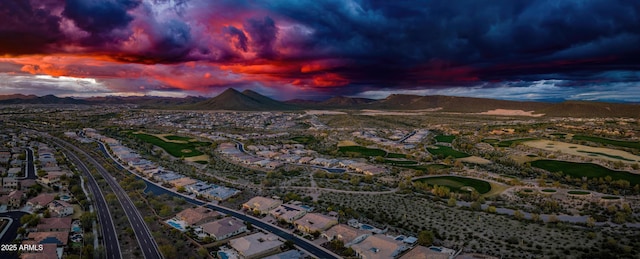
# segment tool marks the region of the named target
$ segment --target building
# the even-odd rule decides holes
[[[17,208],[21,206],[24,196],[24,192],[22,191],[15,190],[11,192],[10,192],[8,196],[7,203],[8,206],[13,208]]]
[[[39,223],[36,227],[36,231],[39,232],[68,232],[71,230],[72,220],[71,218],[41,218]]]
[[[279,200],[273,199],[260,196],[256,196],[247,202],[243,204],[243,209],[250,210],[256,213],[265,214],[281,205],[283,201]]]
[[[282,204],[275,209],[270,211],[270,215],[279,220],[283,220],[289,223],[293,223],[294,221],[299,219],[304,216],[307,212],[306,209],[303,208],[299,206],[290,204]]]
[[[368,237],[360,243],[350,246],[356,253],[359,258],[368,259],[374,258],[379,259],[387,258],[391,259],[395,258],[407,249],[403,242],[395,240],[394,238],[383,235],[373,235]]]
[[[14,190],[17,190],[19,181],[17,178],[13,177],[5,177],[3,178],[1,183],[3,188]]]
[[[33,210],[38,210],[45,207],[51,202],[54,200],[55,196],[54,194],[44,193],[41,194],[27,201],[27,205],[32,206]]]
[[[236,219],[232,217],[227,217],[222,219],[204,224],[200,226],[205,233],[217,240],[223,240],[242,233],[247,231],[247,227],[243,221]]]
[[[220,215],[219,213],[210,209],[203,207],[197,207],[195,208],[188,208],[180,212],[176,216],[176,218],[186,223],[191,226],[198,225],[213,221]]]
[[[419,258],[440,259],[449,259],[449,255],[447,254],[432,250],[426,247],[422,246],[417,246],[399,258],[402,259],[414,259]]]
[[[314,213],[308,213],[301,218],[295,221],[294,220],[294,225],[301,231],[305,233],[323,232],[338,223],[337,218],[327,216],[322,214]]]
[[[336,239],[343,242],[345,247],[349,247],[355,244],[359,243],[371,235],[371,233],[367,231],[350,227],[343,224],[339,224],[332,227],[323,233],[322,236],[326,238],[328,241],[332,241]]]
[[[72,205],[64,201],[56,200],[51,201],[48,205],[49,210],[59,217],[64,217],[69,216],[74,214],[74,209]]]
[[[281,247],[284,243],[278,239],[276,235],[269,233],[265,233],[259,232],[254,234],[235,239],[229,241],[229,246],[236,250],[241,257],[247,259],[260,258],[279,252]]]

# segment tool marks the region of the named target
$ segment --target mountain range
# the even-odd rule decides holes
[[[146,108],[193,110],[224,110],[247,111],[279,111],[313,109],[364,109],[387,110],[423,110],[432,109],[441,112],[464,113],[480,113],[498,109],[511,110],[533,111],[533,113],[547,116],[572,117],[640,117],[640,104],[627,104],[580,101],[568,101],[557,103],[522,101],[513,101],[466,97],[440,96],[426,96],[393,94],[381,100],[337,96],[324,101],[314,101],[297,99],[283,102],[272,99],[250,90],[240,92],[231,88],[212,98],[198,97],[173,98],[169,97],[138,96],[132,97],[120,97],[116,96],[85,98],[58,97],[51,95],[42,96],[28,95],[0,95],[0,105],[31,104],[113,105],[120,104],[133,104]]]

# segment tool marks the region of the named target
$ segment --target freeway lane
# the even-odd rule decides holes
[[[309,241],[292,234],[278,227],[262,221],[252,216],[246,215],[244,213],[221,206],[207,203],[168,189],[136,174],[135,175],[146,182],[147,186],[155,186],[154,193],[158,194],[158,189],[164,190],[166,194],[183,198],[187,201],[195,205],[203,206],[235,217],[250,223],[255,226],[275,234],[284,239],[292,241],[299,247],[319,258],[341,258],[336,255],[315,245]],[[100,143],[100,148],[105,155],[114,161],[119,164],[116,159],[109,154],[102,143]],[[127,170],[128,172],[132,173],[131,171]]]
[[[84,151],[73,145],[65,141],[55,138],[54,139],[59,143],[61,143],[73,149],[77,153],[82,154],[88,161],[94,165],[94,166],[103,177],[114,192],[119,202],[120,202],[133,230],[140,248],[142,251],[144,258],[149,259],[161,259],[163,257],[159,250],[158,246],[143,218],[137,208],[136,208],[126,192],[122,188],[119,184],[101,164]]]
[[[95,179],[85,164],[73,153],[68,150],[64,147],[62,147],[66,156],[88,177],[88,185],[90,190],[93,194],[97,211],[97,215],[102,227],[100,229],[103,237],[104,247],[105,245],[106,258],[111,259],[121,259],[122,257],[118,238],[117,237],[117,232],[113,223],[111,214],[106,201]]]

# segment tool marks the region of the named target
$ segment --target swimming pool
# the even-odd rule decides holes
[[[65,201],[70,201],[71,199],[72,198],[68,195],[61,195],[60,198],[60,200]]]
[[[226,252],[220,251],[218,252],[217,253],[218,257],[222,259],[227,259],[229,258]]]
[[[72,232],[81,232],[81,227],[77,225],[73,225],[72,228]]]
[[[184,227],[179,223],[172,219],[168,220],[167,219],[166,223],[179,230],[183,232],[185,231]]]
[[[374,228],[375,227],[366,224],[362,224],[360,227],[361,229],[366,230],[373,230]]]

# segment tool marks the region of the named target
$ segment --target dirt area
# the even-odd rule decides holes
[[[457,159],[463,162],[477,164],[487,164],[491,163],[491,161],[477,156],[471,156],[469,157]]]
[[[432,112],[437,111],[443,109],[440,107],[438,108],[428,109],[422,110],[418,110],[411,112],[394,112],[390,111],[370,110],[362,110],[362,112],[360,115],[374,116],[378,115],[379,116],[385,115],[386,116],[409,116],[424,115],[430,112]]]
[[[625,151],[618,150],[607,148],[592,147],[583,145],[566,143],[564,142],[545,140],[535,140],[531,141],[523,142],[524,145],[553,152],[558,151],[567,154],[589,158],[595,158],[610,161],[621,161],[627,163],[636,163],[640,160],[640,156],[637,156]],[[614,158],[615,156],[625,158],[623,159]],[[632,160],[634,161],[627,161]]]
[[[338,143],[338,147],[347,146],[357,146],[360,145],[356,143],[356,142],[348,140],[343,140]]]
[[[185,158],[185,160],[193,162],[198,161],[208,161],[209,159],[208,155],[199,155],[201,156],[197,156]]]
[[[307,112],[306,110],[306,114],[311,115],[341,115],[346,114],[348,113],[336,111],[318,110],[308,110]]]
[[[544,114],[534,114],[535,111],[512,110],[505,109],[494,109],[496,110],[491,110],[484,112],[478,114],[487,115],[510,116],[520,116],[539,117],[546,115]]]

